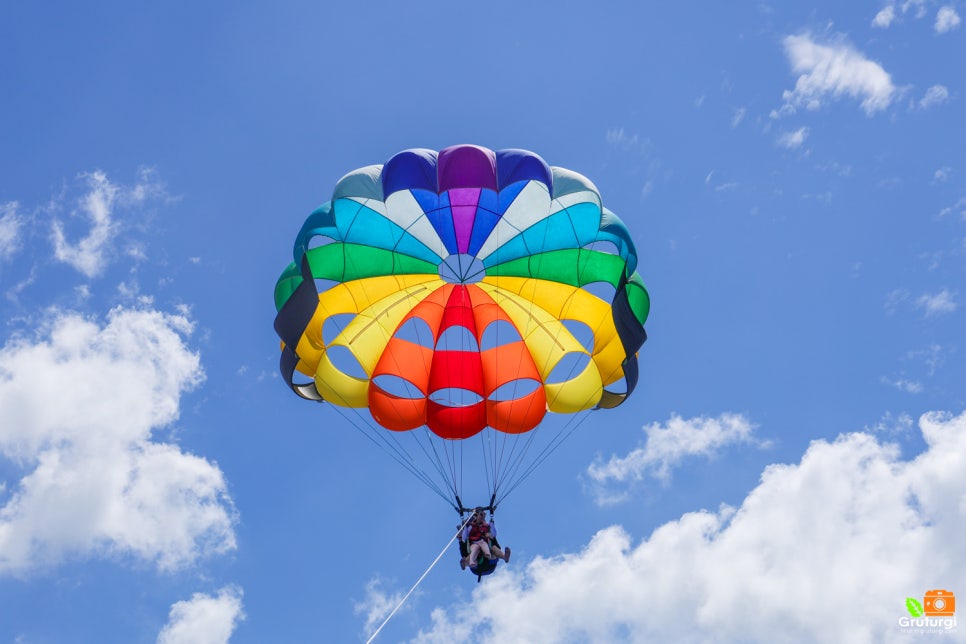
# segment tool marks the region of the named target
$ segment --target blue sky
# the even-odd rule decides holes
[[[966,273],[966,154],[963,144],[964,7],[953,0],[865,3],[386,3],[332,6],[315,3],[6,4],[0,11],[0,479],[0,642],[165,642],[364,641],[448,542],[457,515],[330,409],[296,399],[278,376],[272,291],[301,223],[345,173],[413,147],[438,149],[461,143],[528,150],[591,178],[632,232],[652,301],[638,391],[618,410],[595,412],[499,509],[501,540],[513,548],[513,560],[481,584],[460,569],[453,546],[379,635],[379,641],[724,641],[908,641],[919,636],[901,630],[906,600],[936,588],[966,594],[966,372],[963,298]]]

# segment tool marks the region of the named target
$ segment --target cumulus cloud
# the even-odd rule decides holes
[[[906,0],[898,5],[900,7],[903,14],[911,12],[917,18],[923,18],[927,13],[926,0]]]
[[[919,103],[919,107],[922,109],[926,109],[943,103],[948,100],[949,94],[948,90],[945,86],[937,84],[928,88]]]
[[[795,149],[801,147],[808,135],[809,131],[808,127],[801,127],[796,130],[783,133],[778,140],[779,145],[788,149]]]
[[[953,6],[948,5],[940,8],[937,13],[934,25],[935,32],[942,34],[957,28],[961,21],[960,17]]]
[[[887,28],[902,16],[911,13],[916,18],[923,18],[927,13],[926,0],[905,0],[899,3],[890,2],[877,13],[872,22],[873,27]]]
[[[353,610],[356,615],[365,615],[364,631],[369,635],[377,628],[400,602],[404,596],[404,592],[389,593],[382,589],[382,579],[374,578],[369,581],[365,588],[366,595],[363,601],[354,603]]]
[[[966,197],[961,197],[956,203],[951,206],[942,208],[939,213],[939,217],[941,218],[954,213],[958,211],[961,217],[966,218]],[[943,176],[944,181],[948,174]],[[939,174],[937,173],[936,177],[938,178]]]
[[[190,600],[180,601],[172,605],[167,623],[157,638],[158,644],[226,644],[239,622],[245,619],[243,609],[241,589],[235,586],[228,586],[221,589],[216,596],[199,593],[195,593]]]
[[[896,18],[895,6],[890,4],[879,11],[874,18],[872,22],[873,26],[881,28],[888,28]]]
[[[934,294],[924,294],[916,300],[916,307],[924,311],[926,317],[931,317],[952,312],[956,310],[958,306],[954,293],[945,288]]]
[[[0,204],[0,261],[9,259],[19,250],[21,241],[21,231],[23,224],[22,219],[18,213],[19,204],[16,202],[9,202],[4,204]]]
[[[114,247],[121,227],[115,216],[118,207],[131,207],[143,205],[150,199],[164,196],[164,188],[153,172],[145,169],[140,172],[137,183],[131,187],[114,183],[101,171],[82,174],[81,178],[87,188],[70,214],[72,218],[84,220],[88,227],[85,234],[76,241],[70,241],[64,223],[56,218],[51,225],[51,238],[56,259],[69,265],[87,277],[92,278],[101,275],[113,256],[118,251]]]
[[[882,377],[881,382],[905,393],[918,394],[924,392],[924,387],[921,382],[902,377],[890,378]]]
[[[904,412],[895,415],[891,412],[886,412],[881,419],[872,425],[864,428],[864,432],[872,432],[880,434],[900,435],[910,432],[915,426],[915,420],[908,414]]]
[[[935,293],[925,293],[915,298],[907,289],[897,289],[889,293],[886,298],[885,308],[888,314],[894,314],[901,309],[912,310],[921,310],[927,318],[954,312],[958,307],[956,293],[944,287]]]
[[[54,311],[38,338],[13,337],[0,350],[0,457],[11,465],[4,468],[7,497],[0,510],[0,574],[20,575],[76,557],[133,557],[166,570],[187,566],[201,557],[235,548],[235,513],[221,470],[208,460],[182,452],[177,445],[152,440],[152,434],[178,419],[181,394],[203,381],[199,356],[184,344],[192,325],[185,316],[119,308],[112,311],[103,324],[70,312]]]
[[[966,551],[960,546],[966,525],[966,417],[929,412],[918,420],[926,450],[911,460],[902,458],[899,448],[862,431],[812,443],[798,463],[770,465],[740,506],[691,512],[661,526],[639,542],[618,525],[600,530],[582,550],[549,558],[538,557],[524,566],[509,567],[474,589],[471,600],[434,609],[431,624],[417,635],[418,642],[569,642],[576,641],[773,642],[778,641],[909,642],[898,626],[908,597],[920,597],[931,588],[966,588]]]
[[[793,90],[786,90],[783,94],[784,104],[780,110],[772,113],[773,118],[792,113],[802,107],[811,110],[817,110],[829,101],[847,96],[860,100],[862,109],[869,115],[885,109],[892,103],[898,92],[889,75],[882,66],[868,58],[841,38],[826,42],[818,42],[809,33],[784,37],[783,44],[793,72],[799,75]]]
[[[709,458],[715,456],[728,445],[753,443],[764,445],[753,437],[755,426],[743,415],[726,413],[716,418],[702,417],[685,419],[673,414],[666,424],[655,423],[642,427],[646,436],[645,443],[624,456],[613,456],[606,462],[599,458],[587,468],[588,477],[598,486],[598,501],[603,503],[614,502],[627,497],[608,488],[615,484],[626,485],[649,476],[662,481],[669,481],[672,469],[686,458],[698,456]]]

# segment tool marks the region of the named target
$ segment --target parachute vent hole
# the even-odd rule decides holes
[[[372,383],[390,395],[400,398],[416,400],[424,398],[425,394],[413,383],[401,377],[389,374],[383,374],[373,378]]]
[[[571,380],[582,372],[590,362],[591,358],[587,353],[574,351],[566,354],[563,357],[552,370],[546,380],[546,384],[559,384]]]
[[[595,344],[594,333],[590,326],[583,322],[571,319],[560,320],[564,326],[582,346],[586,349],[588,353],[593,353]]]
[[[526,397],[535,391],[541,386],[538,381],[531,379],[517,379],[505,383],[494,390],[490,395],[488,399],[495,402],[499,402],[515,400]]]
[[[616,289],[610,282],[592,282],[581,287],[586,291],[605,302],[610,303],[614,300],[616,293]]]
[[[339,284],[340,282],[333,280],[321,278],[315,278],[314,281],[316,290],[319,294],[327,291]]]
[[[339,345],[327,347],[326,354],[334,367],[343,373],[352,377],[365,380],[369,377],[367,373],[349,348]]]
[[[307,247],[311,250],[312,249],[317,248],[331,244],[337,241],[325,235],[314,235],[309,238]]]
[[[442,388],[431,393],[429,397],[431,401],[443,406],[456,408],[463,407],[468,407],[477,404],[483,400],[482,396],[470,390],[459,388]]]
[[[322,337],[324,345],[329,345],[343,332],[346,327],[357,315],[353,313],[341,313],[330,316],[324,320],[322,327]]]
[[[476,339],[473,334],[466,326],[456,325],[448,328],[441,334],[437,342],[436,347],[436,351],[464,351],[479,352],[479,347]]]
[[[584,249],[614,255],[620,255],[620,251],[616,244],[608,240],[599,240],[581,247]]]
[[[624,377],[621,378],[612,383],[605,386],[604,388],[607,392],[619,395],[626,395],[628,390],[627,383]]]
[[[434,348],[434,335],[428,323],[420,317],[411,317],[401,324],[394,334],[395,337],[418,345],[430,349]]]
[[[505,320],[495,320],[485,328],[481,338],[481,350],[486,350],[505,345],[522,340],[521,336],[513,324]]]

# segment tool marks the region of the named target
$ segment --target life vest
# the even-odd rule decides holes
[[[471,523],[470,529],[467,540],[470,544],[481,540],[485,538],[486,533],[490,531],[490,524],[484,522],[480,524]]]

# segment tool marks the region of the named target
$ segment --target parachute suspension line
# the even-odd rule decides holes
[[[464,464],[464,460],[465,448],[464,441],[458,441],[458,447],[460,455],[460,464],[459,468],[460,476],[460,487],[462,493],[463,481]]]
[[[451,474],[448,478],[446,468],[437,448],[436,443],[431,432],[428,427],[424,425],[421,428],[425,443],[421,440],[417,430],[411,430],[411,434],[414,442],[418,445],[427,459],[433,466],[442,481],[447,484],[454,496],[459,496],[459,490],[457,487],[455,478]]]
[[[586,410],[581,413],[572,415],[564,426],[543,448],[517,478],[517,472],[524,462],[524,457],[531,447],[533,436],[542,428],[542,424],[529,432],[530,438],[516,459],[506,467],[513,473],[506,476],[511,480],[507,488],[494,505],[500,504],[520,483],[526,479],[584,423],[589,416],[591,410]],[[574,362],[571,366],[566,379],[572,378],[579,363]],[[602,318],[593,330],[593,337],[597,337],[603,322]],[[536,305],[530,300],[530,314]],[[549,232],[549,226],[544,232],[544,242]],[[590,402],[594,395],[590,395],[584,404]],[[554,339],[558,340],[560,330]],[[573,220],[569,221],[573,228]]]
[[[527,433],[526,440],[517,436],[510,451],[510,455],[505,462],[504,472],[501,476],[501,485],[505,482],[512,489],[518,482],[518,474],[532,446],[541,432],[542,426],[539,425]],[[500,495],[500,500],[506,497],[507,491]]]
[[[415,433],[415,429],[410,431],[412,437],[428,460],[430,460],[443,482],[452,481],[452,478],[447,478],[442,462],[435,448],[427,426],[423,424],[421,428],[426,436],[426,441],[434,453],[434,456],[430,456],[427,448],[419,439],[419,435]],[[422,329],[419,325],[414,325],[413,330],[416,336],[416,343],[423,346],[435,347],[436,341],[431,332],[428,338],[423,338]],[[405,373],[405,366],[400,361],[399,356],[395,353],[387,352],[383,355],[387,355],[391,358],[397,373]],[[411,399],[410,404],[415,409],[416,399]],[[398,243],[392,250],[397,250]],[[457,492],[453,490],[454,494]]]
[[[580,428],[590,415],[592,409],[587,409],[582,412],[571,415],[566,424],[540,452],[533,460],[525,471],[512,487],[515,488],[520,482],[526,478],[564,442],[578,429]],[[592,394],[584,403],[591,402]]]
[[[440,552],[434,560],[389,614],[382,623],[368,639],[366,644],[371,644],[376,637],[401,607],[418,586],[433,568],[447,552],[452,544],[462,532],[473,516],[470,514],[462,524],[459,529]]]
[[[511,490],[521,481],[515,479],[539,431],[544,426],[542,422],[526,433],[526,439],[522,440],[519,435],[515,435],[507,454],[507,445],[510,441],[510,437],[504,434],[500,441],[499,456],[494,440],[493,453],[494,480],[492,490],[493,498],[497,498],[500,488],[504,482],[509,485]],[[528,299],[528,306],[525,310],[530,319],[534,319],[534,310],[538,308],[536,304],[532,299]],[[498,505],[500,500],[506,497],[510,490],[506,490],[493,505]],[[543,242],[546,243],[550,227],[546,227],[543,232],[544,236]],[[553,339],[559,344],[559,332]],[[532,399],[527,406],[534,404]],[[525,470],[524,477],[529,473]],[[571,367],[571,373],[576,364]]]
[[[521,482],[527,478],[583,424],[590,415],[591,410],[586,410],[573,416],[555,437],[541,450],[527,468],[502,496],[501,501],[513,491]],[[578,420],[573,419],[579,416]]]
[[[495,444],[500,438],[495,430],[489,428],[480,433],[481,451],[483,458],[484,472],[486,488],[492,492],[497,484],[496,478],[498,465],[495,454],[496,454]]]
[[[483,455],[483,462],[487,488],[493,493],[496,493],[497,483],[497,469],[498,463],[496,457],[496,449],[495,444],[498,439],[496,430],[490,429],[480,432],[481,452]]]
[[[458,470],[456,457],[457,440],[442,439],[442,450],[445,456],[447,466],[449,473],[449,480],[456,496],[462,496],[462,478]]]
[[[540,434],[540,430],[545,426],[542,420],[538,425],[526,433],[526,440],[522,439],[520,434],[515,435],[512,441],[509,436],[505,436],[504,445],[497,462],[502,464],[501,472],[498,478],[501,485],[503,481],[513,482],[517,472],[525,460],[530,449]],[[528,403],[528,410],[534,403],[532,398]],[[510,445],[508,455],[506,451],[506,444]],[[530,306],[531,312],[535,305],[531,302]]]
[[[501,501],[535,470],[574,433],[579,429],[589,416],[591,410],[586,410],[581,413],[572,415],[562,429],[549,441],[521,475],[515,480],[501,497]],[[600,330],[603,320],[601,320],[593,331],[595,337]],[[521,465],[523,461],[521,458],[515,465]],[[576,362],[572,367],[570,375],[572,376]],[[589,402],[593,396],[589,396],[585,403]],[[530,446],[528,442],[526,449]]]
[[[507,433],[493,430],[491,435],[492,437],[489,444],[489,455],[492,466],[492,481],[491,494],[497,494],[501,485],[505,481],[507,445],[511,442],[511,438]],[[514,435],[512,442],[514,445],[522,440],[519,435]],[[528,433],[528,438],[532,438],[531,435],[534,430],[532,430]],[[510,452],[512,455],[512,447]]]
[[[358,422],[338,405],[330,404],[339,414],[345,420],[364,436],[430,489],[448,503],[452,503],[451,499],[446,495],[434,481],[414,465],[414,460],[405,448],[393,437],[395,445],[385,436],[388,432],[382,429],[376,429],[367,422],[356,409],[352,408],[355,416],[360,420]]]

